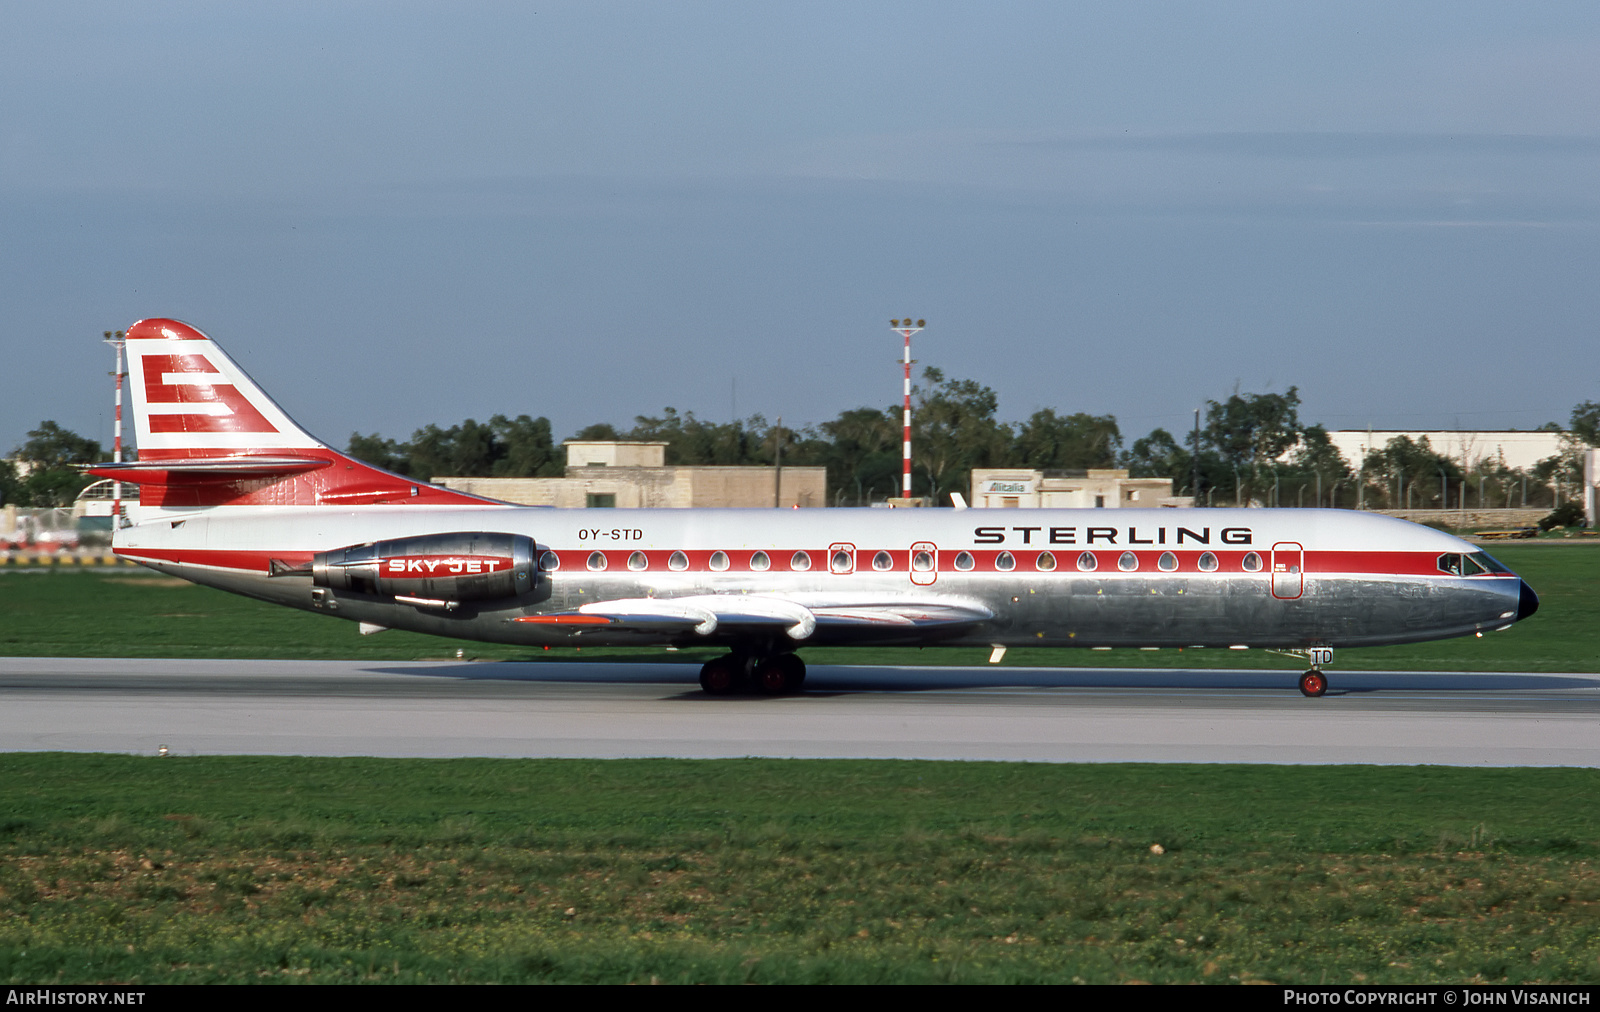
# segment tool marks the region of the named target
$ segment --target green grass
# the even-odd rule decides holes
[[[38,754],[0,756],[0,977],[12,982],[505,981],[828,982],[1003,981],[1600,982],[1600,771],[795,761],[638,761],[151,758]]]
[[[659,649],[537,649],[460,641],[396,631],[363,637],[350,622],[269,605],[139,570],[0,572],[0,655],[351,659],[395,660],[455,657],[458,649],[477,659],[574,659],[701,662],[718,651],[667,652]],[[1526,579],[1542,597],[1537,616],[1504,632],[1443,642],[1338,652],[1334,669],[1479,670],[1600,672],[1600,551],[1589,545],[1495,545],[1494,553]],[[1116,651],[1016,648],[1006,653],[1006,666],[1296,667],[1294,660],[1256,651],[1198,650]],[[984,664],[987,648],[869,649],[813,648],[802,652],[811,664]]]

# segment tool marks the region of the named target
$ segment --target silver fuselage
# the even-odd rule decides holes
[[[529,616],[562,615],[608,601],[747,596],[839,608],[909,601],[952,603],[988,617],[938,629],[898,625],[820,626],[790,646],[931,643],[1097,647],[1355,647],[1439,639],[1506,627],[1537,604],[1518,576],[1502,570],[1463,577],[1443,570],[1438,559],[1482,551],[1448,534],[1379,515],[1339,510],[865,510],[568,510],[499,506],[223,507],[198,510],[145,509],[114,540],[119,554],[196,582],[281,604],[381,626],[475,640],[529,644],[742,644],[766,633],[728,627],[705,633],[614,624],[566,625],[529,621]],[[537,545],[538,571],[525,593],[440,608],[396,601],[395,595],[317,588],[302,569],[313,554],[372,542],[466,531],[524,535]],[[805,553],[810,568],[796,569],[796,553]]]

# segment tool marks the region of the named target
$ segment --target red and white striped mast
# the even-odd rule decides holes
[[[126,339],[125,331],[104,331],[104,342],[112,345],[116,351],[115,394],[114,452],[114,462],[121,463],[123,459],[122,450],[122,390],[125,373],[124,356]],[[119,529],[122,512],[122,484],[118,479],[113,485],[114,497],[111,524],[113,533]]]
[[[907,318],[903,320],[891,320],[892,329],[904,336],[905,341],[903,362],[904,368],[903,452],[903,477],[902,498],[911,499],[912,477],[911,433],[911,336],[925,328],[925,320]]]

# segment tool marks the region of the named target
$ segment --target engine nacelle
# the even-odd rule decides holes
[[[312,578],[315,586],[440,605],[515,597],[534,589],[536,549],[533,539],[523,535],[480,532],[461,532],[420,536],[359,545],[315,554],[312,561]]]

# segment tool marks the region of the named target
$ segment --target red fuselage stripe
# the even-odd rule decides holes
[[[572,575],[589,573],[587,562],[592,554],[605,556],[607,575],[691,573],[779,573],[802,572],[830,575],[830,553],[823,549],[768,550],[769,569],[756,571],[750,564],[755,551],[725,551],[727,568],[712,570],[711,559],[716,550],[681,550],[687,565],[680,571],[670,567],[675,550],[618,550],[594,552],[582,549],[553,551],[559,563],[556,571]],[[1054,551],[1055,570],[1037,569],[1039,551],[1012,551],[1012,569],[999,568],[1000,551],[939,549],[936,572],[960,575],[965,572],[1046,578],[1055,575],[1119,574],[1119,561],[1125,550]],[[1277,561],[1285,566],[1296,565],[1307,575],[1449,576],[1438,568],[1439,552],[1368,552],[1307,550],[1299,560],[1280,553]],[[227,551],[203,549],[117,549],[118,554],[137,560],[267,573],[274,559],[293,565],[309,564],[313,553],[304,551]],[[1164,551],[1132,551],[1139,565],[1132,572],[1148,575],[1268,574],[1273,568],[1273,553],[1268,549],[1241,548],[1211,552],[1217,559],[1216,570],[1201,571],[1199,550],[1170,551],[1177,569],[1165,571],[1159,567]],[[882,549],[889,554],[893,568],[876,572],[872,564],[879,549],[857,549],[849,567],[843,567],[837,575],[907,573],[911,555],[906,549]],[[802,550],[810,560],[809,570],[793,570],[791,559]],[[1096,569],[1079,571],[1078,560],[1083,553],[1095,557]],[[637,552],[645,558],[643,570],[629,569],[629,558]],[[971,555],[971,569],[957,569],[958,555]],[[1245,569],[1247,555],[1259,556],[1259,569]],[[540,568],[549,569],[543,557],[551,552],[541,553]]]

